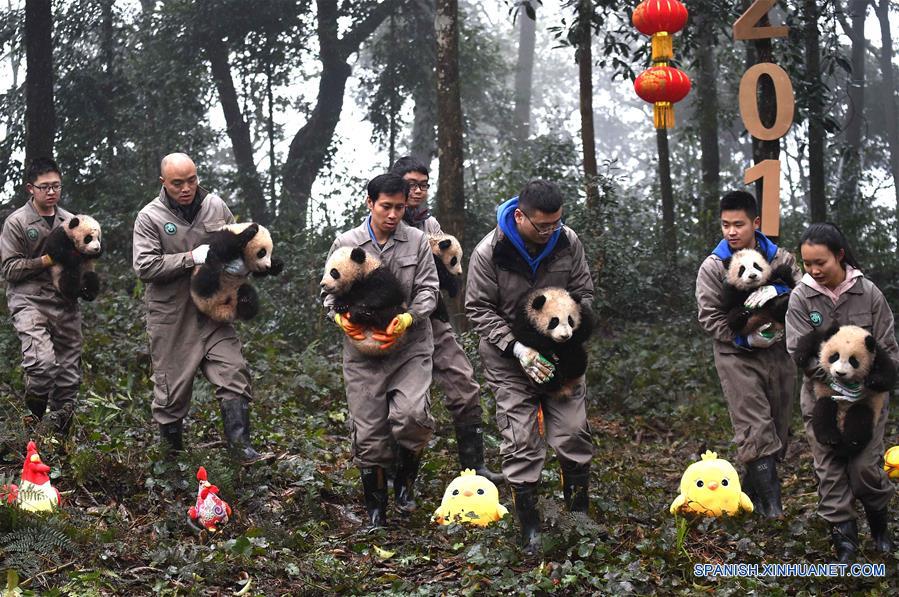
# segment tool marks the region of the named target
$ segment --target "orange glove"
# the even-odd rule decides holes
[[[339,313],[335,315],[335,322],[339,325],[346,335],[352,339],[359,341],[365,340],[365,335],[362,327],[350,322],[350,315],[348,312],[345,318]]]
[[[380,349],[385,350],[389,349],[406,331],[413,324],[413,318],[411,314],[407,312],[399,315],[394,318],[383,333],[379,332],[372,333],[372,339],[381,342]]]

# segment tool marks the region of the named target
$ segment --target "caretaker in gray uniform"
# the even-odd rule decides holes
[[[593,448],[585,407],[586,387],[582,380],[570,397],[548,397],[539,387],[552,374],[552,367],[534,350],[515,341],[511,329],[518,307],[533,289],[557,286],[580,298],[587,308],[592,302],[594,289],[582,244],[575,233],[561,223],[563,199],[559,188],[552,182],[531,180],[518,196],[507,201],[497,209],[498,226],[475,247],[470,261],[466,297],[466,312],[480,338],[479,349],[487,380],[496,397],[497,425],[502,437],[503,473],[510,484],[526,550],[533,552],[539,549],[539,516],[536,509],[538,484],[545,457],[547,443],[555,450],[561,465],[566,506],[572,511],[588,512],[589,471]],[[545,440],[538,431],[538,410],[541,406],[545,423]]]
[[[153,368],[154,396],[151,413],[159,425],[164,445],[170,452],[183,450],[182,423],[189,410],[194,378],[199,368],[214,387],[220,403],[226,440],[233,455],[247,463],[262,457],[250,446],[249,402],[252,397],[249,372],[233,325],[212,320],[198,312],[190,296],[190,278],[194,267],[203,263],[209,248],[207,242],[212,233],[235,221],[232,213],[220,197],[199,187],[196,166],[186,154],[173,153],[161,160],[161,193],[140,211],[135,221],[133,235],[133,269],[145,284],[146,317]]]
[[[376,258],[397,277],[407,297],[408,311],[397,317],[382,335],[386,344],[406,335],[401,346],[381,357],[362,354],[345,337],[343,353],[343,370],[349,411],[354,462],[360,467],[367,512],[372,527],[386,524],[387,492],[385,470],[394,460],[391,437],[398,446],[395,465],[394,489],[397,508],[402,512],[415,511],[414,486],[424,449],[433,434],[434,422],[429,409],[428,390],[431,382],[433,343],[430,315],[436,306],[439,287],[437,272],[426,235],[401,221],[409,189],[406,183],[396,174],[384,174],[371,179],[367,188],[367,204],[371,213],[361,225],[339,235],[332,245],[328,256],[340,247],[359,247]],[[330,319],[335,320],[334,297],[323,293],[323,301]],[[338,319],[338,324],[347,331],[345,320]]]
[[[480,387],[475,378],[473,367],[457,339],[451,324],[432,315],[431,322],[434,337],[433,378],[443,391],[444,403],[454,420],[459,462],[461,469],[474,469],[477,474],[486,477],[496,484],[503,483],[503,476],[488,469],[484,462],[483,413],[480,401]],[[407,156],[399,159],[391,168],[391,172],[400,175],[409,185],[409,197],[403,219],[406,223],[419,229],[429,236],[443,234],[439,221],[430,215],[426,203],[428,196],[429,176],[427,167],[414,158]]]

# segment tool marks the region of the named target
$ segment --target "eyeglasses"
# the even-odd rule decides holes
[[[561,218],[558,221],[544,225],[537,226],[523,210],[521,212],[535,230],[540,236],[548,236],[561,229],[565,225]]]
[[[42,193],[46,193],[52,190],[53,192],[57,193],[61,192],[62,185],[58,183],[53,184],[31,185],[34,189],[40,190]]]
[[[430,188],[430,184],[427,182],[407,181],[410,192],[416,189],[416,188],[426,192]]]

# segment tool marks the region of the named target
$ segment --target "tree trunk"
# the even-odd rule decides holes
[[[824,165],[825,137],[826,133],[823,125],[824,99],[825,88],[821,79],[819,34],[818,23],[819,13],[816,0],[804,0],[805,66],[805,79],[803,83],[807,88],[809,129],[808,136],[808,165],[809,191],[808,204],[811,222],[824,222],[827,217],[827,204]]]
[[[113,166],[118,147],[117,120],[114,108],[111,103],[116,92],[115,88],[117,80],[116,65],[116,45],[114,25],[114,14],[113,10],[114,0],[102,0],[101,7],[102,54],[105,65],[105,80],[101,83],[104,91],[103,111],[106,140],[106,163],[107,167]]]
[[[586,193],[588,210],[595,210],[598,206],[598,195],[597,182],[598,174],[595,144],[595,138],[592,101],[593,96],[592,85],[592,37],[591,18],[593,10],[592,0],[580,0],[578,7],[578,17],[581,29],[576,54],[576,58],[579,69],[579,100],[581,120],[581,132]]]
[[[720,163],[717,80],[717,65],[715,57],[716,43],[716,31],[711,18],[700,14],[697,18],[696,26],[699,69],[696,88],[696,99],[699,116],[702,181],[702,199],[700,219],[700,233],[707,243],[712,245],[720,238],[719,219],[720,177]]]
[[[889,18],[890,0],[881,0],[873,6],[879,21],[882,40],[881,51],[879,57],[881,71],[887,103],[885,112],[888,142],[890,151],[890,166],[894,183],[894,194],[897,203],[896,216],[896,232],[897,236],[896,249],[899,254],[899,126],[897,122],[895,94],[896,90],[892,60],[894,53]]]
[[[340,118],[347,79],[352,72],[347,60],[399,4],[401,0],[384,0],[367,11],[341,39],[338,35],[338,15],[337,0],[317,0],[317,31],[322,68],[316,104],[309,119],[292,139],[286,161],[283,166],[283,189],[282,214],[299,228],[305,228],[308,204],[312,186],[319,172],[328,162],[331,156],[331,144],[334,132]]]
[[[459,74],[459,23],[458,0],[437,0],[435,26],[437,45],[437,114],[439,173],[439,186],[437,194],[438,215],[444,230],[460,239],[464,237],[464,212],[465,208],[463,162],[463,126]]]
[[[268,216],[263,189],[255,164],[250,128],[241,111],[237,93],[233,82],[227,46],[214,30],[202,38],[203,48],[210,63],[212,76],[216,86],[225,118],[227,129],[237,168],[237,185],[241,192],[243,201],[249,210],[254,222],[268,223]]]
[[[422,40],[418,47],[428,58],[420,61],[423,67],[417,74],[419,81],[412,89],[412,98],[414,102],[410,154],[428,166],[437,154],[436,133],[437,120],[436,105],[436,80],[433,66],[436,61],[436,41],[432,33],[435,19],[435,6],[433,0],[416,0],[407,9],[407,16],[413,10],[410,20],[419,32]],[[429,32],[426,36],[423,31]]]
[[[865,51],[864,23],[867,11],[867,0],[849,0],[848,9],[851,22],[851,76],[848,87],[849,111],[845,127],[846,135],[846,146],[843,156],[840,175],[840,189],[838,195],[841,214],[851,214],[856,203],[861,172],[861,149],[864,119]]]
[[[658,150],[660,186],[662,201],[662,244],[665,260],[671,268],[677,263],[677,241],[676,237],[673,192],[670,170],[670,158],[667,129],[657,129],[657,146]]]
[[[527,2],[526,0],[520,4],[518,13],[519,31],[518,58],[515,76],[514,105],[514,133],[515,144],[512,149],[516,155],[520,154],[521,146],[529,138],[530,114],[536,31],[535,22],[528,14],[524,6]],[[535,6],[531,4],[532,9],[536,10]]]
[[[37,157],[53,157],[53,150],[55,131],[55,114],[53,84],[54,76],[52,54],[52,9],[50,0],[26,0],[24,40],[26,53],[25,106],[25,164]]]

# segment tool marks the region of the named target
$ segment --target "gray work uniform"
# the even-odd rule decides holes
[[[428,390],[431,382],[433,343],[430,315],[436,306],[439,282],[427,237],[421,232],[401,222],[383,247],[379,248],[371,239],[367,217],[361,225],[339,235],[332,245],[329,254],[341,247],[359,247],[375,257],[397,277],[407,297],[408,312],[413,316],[413,324],[406,332],[403,344],[383,357],[372,357],[360,353],[345,336],[343,342],[343,371],[350,419],[353,459],[359,467],[389,467],[393,460],[391,437],[401,446],[412,451],[424,449],[433,434],[435,423],[430,412]],[[333,321],[334,296],[324,294],[323,302]]]
[[[0,260],[3,276],[8,281],[7,300],[14,326],[21,343],[22,359],[27,394],[48,398],[51,409],[57,409],[65,402],[75,401],[82,377],[80,360],[82,348],[81,313],[77,301],[70,301],[61,295],[53,285],[49,268],[43,267],[41,257],[45,252],[45,244],[51,230],[71,218],[72,214],[58,207],[51,228],[30,201],[9,215],[0,234]]]
[[[737,446],[737,461],[747,463],[772,454],[780,460],[785,456],[788,447],[789,429],[796,378],[796,368],[786,352],[784,342],[780,341],[765,349],[748,349],[734,344],[735,334],[727,324],[727,315],[723,303],[726,270],[720,257],[712,254],[703,261],[697,276],[695,292],[700,326],[713,337],[714,361],[734,431],[734,441]],[[801,277],[794,255],[779,247],[770,264],[772,269],[785,265],[790,266],[796,283]]]
[[[475,373],[467,356],[457,340],[451,324],[432,317],[431,321],[434,345],[433,366],[433,378],[442,390],[445,398],[444,403],[453,418],[454,423],[460,425],[475,423],[481,423],[483,414],[480,399],[480,387],[475,380]],[[439,235],[443,232],[437,219],[432,216],[416,222],[411,225],[421,230],[427,235]]]
[[[509,483],[538,483],[544,463],[547,443],[554,449],[559,459],[578,465],[589,464],[593,455],[593,443],[587,420],[585,382],[580,383],[570,397],[550,397],[526,376],[512,352],[514,339],[511,328],[519,305],[533,289],[558,286],[580,296],[586,306],[592,302],[594,291],[582,244],[572,229],[564,228],[552,253],[542,260],[535,275],[498,228],[482,238],[471,256],[465,301],[467,316],[480,337],[479,350],[488,384],[496,398],[496,422],[502,437],[500,450],[503,460],[503,474]],[[538,432],[538,409],[542,405],[546,438]]]
[[[867,446],[847,461],[838,459],[831,449],[817,442],[811,422],[815,401],[812,379],[805,374],[799,400],[806,432],[813,456],[819,496],[818,514],[830,523],[839,523],[855,518],[852,498],[857,498],[875,511],[887,508],[893,492],[893,486],[883,469],[884,432],[889,410],[889,400],[887,400]],[[834,324],[859,326],[869,331],[895,362],[899,363],[899,347],[896,340],[893,315],[881,291],[867,278],[861,277],[834,303],[829,297],[804,284],[798,285],[791,294],[786,322],[787,349],[792,355],[800,339],[815,329],[826,330]]]
[[[195,201],[203,200],[192,224],[170,208],[163,188],[159,195],[140,211],[135,221],[133,235],[133,269],[145,284],[146,319],[153,367],[154,397],[152,405],[153,418],[160,424],[175,423],[187,415],[190,405],[193,383],[198,367],[214,387],[218,399],[251,398],[250,375],[233,324],[214,321],[198,312],[190,296],[190,277],[195,265],[191,253],[194,248],[208,242],[210,234],[235,221],[233,215],[220,197],[199,189]]]

